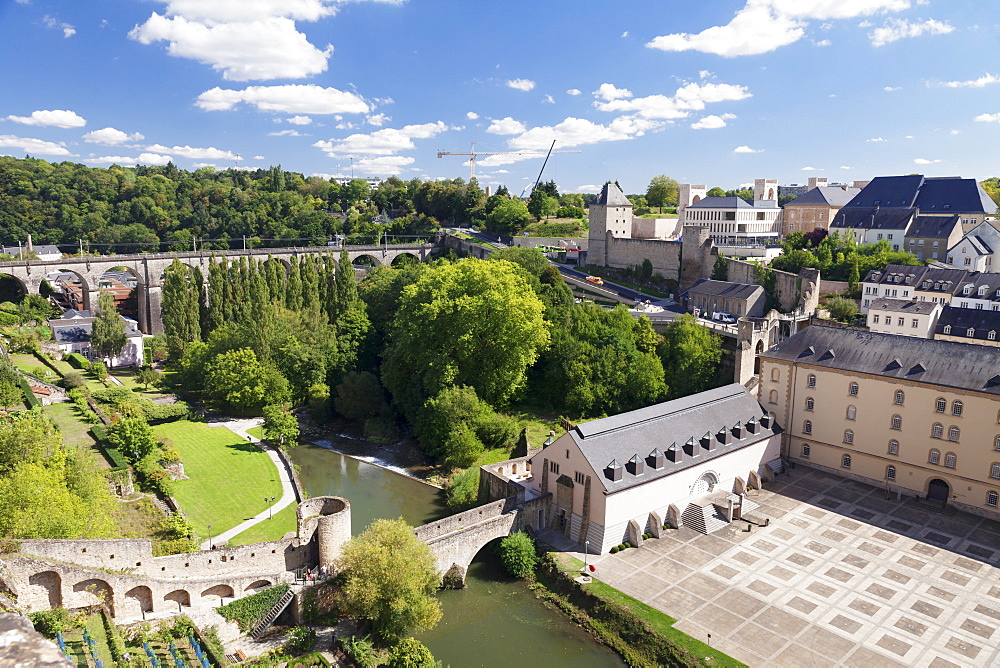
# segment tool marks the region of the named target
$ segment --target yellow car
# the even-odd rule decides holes
[[[588,276],[584,279],[597,285],[603,285],[604,283],[603,278],[596,276]]]

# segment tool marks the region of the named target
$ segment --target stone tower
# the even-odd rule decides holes
[[[679,184],[678,206],[677,209],[678,219],[683,222],[685,218],[684,211],[687,207],[697,202],[706,197],[707,189],[705,185]]]
[[[632,237],[632,203],[627,199],[618,186],[613,183],[608,183],[603,188],[596,201],[589,206],[589,234],[588,263],[598,266],[608,266],[608,237],[628,239]]]
[[[824,187],[828,186],[828,179],[824,177],[808,177],[808,190],[814,189],[818,187]]]
[[[754,200],[778,200],[778,184],[776,179],[755,179],[754,190]]]

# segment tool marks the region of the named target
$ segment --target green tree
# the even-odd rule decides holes
[[[393,646],[387,664],[388,668],[434,668],[438,665],[429,649],[416,639],[409,637],[402,640]]]
[[[174,358],[178,360],[185,343],[201,340],[201,322],[198,291],[192,277],[191,270],[175,258],[164,274],[164,283],[162,291],[162,317],[169,348]],[[209,280],[217,280],[221,283],[225,280],[216,275]],[[219,306],[214,301],[212,306]]]
[[[263,427],[265,438],[283,448],[288,444],[297,445],[300,431],[297,418],[292,412],[278,405],[271,405],[263,407],[263,414],[264,418]]]
[[[532,214],[525,203],[518,199],[498,198],[492,211],[487,215],[486,226],[489,231],[501,234],[517,235],[531,222]]]
[[[125,331],[125,323],[117,312],[114,299],[110,292],[102,291],[99,298],[99,314],[93,322],[90,343],[95,355],[103,359],[109,360],[119,356],[127,342]]]
[[[720,187],[713,187],[707,191],[706,196],[709,197],[722,197],[726,196],[726,192]]]
[[[644,258],[640,268],[639,276],[640,280],[648,281],[652,278],[653,272],[653,266],[651,260],[648,258]]]
[[[242,414],[259,415],[266,404],[287,402],[290,398],[290,388],[288,382],[272,365],[260,361],[254,351],[248,348],[242,348],[227,351],[217,356],[203,369],[204,377],[204,391],[208,399],[220,407]]]
[[[107,429],[108,439],[132,461],[136,462],[155,452],[159,446],[149,426],[144,417],[121,417]]]
[[[728,264],[724,255],[719,253],[716,257],[711,276],[711,280],[728,281]]]
[[[341,415],[352,420],[363,421],[375,416],[384,402],[383,391],[380,383],[377,377],[368,371],[347,373],[336,389],[336,396],[334,400],[334,408]]]
[[[343,606],[354,615],[371,621],[377,634],[387,639],[400,639],[412,630],[433,628],[441,618],[441,606],[434,596],[440,582],[435,561],[428,545],[415,537],[412,527],[401,518],[397,520],[377,519],[363,532],[346,543],[336,565],[344,580],[342,591]]]
[[[683,314],[668,325],[663,335],[663,342],[657,350],[666,373],[666,382],[670,389],[670,398],[684,397],[718,386],[719,364],[721,357],[721,337],[697,322],[697,318],[690,314]]]
[[[0,411],[4,408],[18,407],[23,399],[22,392],[19,385],[19,381],[20,377],[7,356],[0,355]]]
[[[138,384],[142,385],[144,389],[148,389],[151,385],[156,386],[162,379],[162,374],[158,371],[149,366],[143,366],[143,367],[136,369],[133,374],[133,378]]]
[[[651,206],[661,207],[668,206],[676,206],[678,202],[679,186],[678,182],[671,178],[661,174],[652,178],[647,189],[646,196],[647,203]]]
[[[537,562],[534,542],[526,533],[517,531],[501,539],[498,550],[501,561],[508,573],[515,578],[523,578],[532,573]]]
[[[859,311],[859,307],[857,302],[851,299],[839,295],[828,300],[825,306],[830,312],[834,319],[848,323],[853,323]]]

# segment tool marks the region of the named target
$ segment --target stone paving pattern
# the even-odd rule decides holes
[[[747,523],[738,521],[708,537],[686,528],[666,531],[663,538],[646,540],[641,548],[589,558],[601,580],[679,620],[675,627],[702,641],[711,633],[711,645],[752,666],[838,666],[866,668],[904,666],[940,668],[1000,665],[1000,523],[960,512],[943,511],[915,501],[887,501],[884,490],[800,466],[752,496],[761,506],[754,516],[770,518],[769,526],[746,531]]]

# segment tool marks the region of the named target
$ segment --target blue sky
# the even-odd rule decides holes
[[[565,192],[591,192],[608,179],[618,180],[627,192],[644,192],[651,177],[663,173],[682,181],[731,188],[765,176],[790,185],[818,175],[834,182],[908,173],[984,178],[1000,174],[995,161],[1000,133],[1000,23],[982,0],[637,0],[622,3],[435,0],[0,0],[0,32],[5,60],[0,76],[0,153],[98,165],[175,162],[182,169],[281,166],[307,174],[375,176],[469,178],[465,157],[437,157],[437,151],[521,151],[477,158],[476,173],[482,185],[506,184],[515,193],[535,179],[548,145],[571,152],[553,155],[544,173]]]

